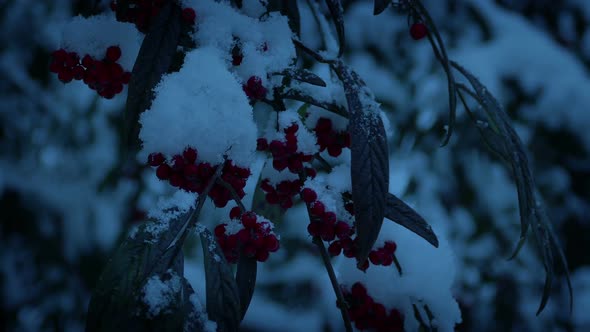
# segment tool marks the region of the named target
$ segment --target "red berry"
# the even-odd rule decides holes
[[[186,163],[191,164],[195,163],[195,162],[197,158],[197,153],[196,149],[189,147],[184,150],[183,155],[184,158]]]
[[[251,234],[249,230],[247,229],[242,229],[236,233],[239,240],[242,244],[245,244],[249,242],[251,238]]]
[[[182,171],[185,166],[184,158],[183,157],[179,155],[175,155],[172,159],[172,168],[176,171]]]
[[[79,64],[79,56],[74,52],[69,52],[66,57],[65,59],[65,63],[66,67],[72,68],[77,65]]]
[[[54,60],[58,62],[65,62],[67,56],[67,52],[63,49],[59,49],[51,53]]]
[[[189,24],[193,24],[195,22],[196,14],[193,8],[184,8],[182,11],[182,17],[185,22]]]
[[[312,236],[319,236],[321,224],[318,222],[314,222],[312,221],[307,227],[308,233]]]
[[[317,200],[317,195],[315,191],[310,188],[306,188],[301,191],[301,195],[302,199],[304,202],[309,204]]]
[[[329,245],[328,250],[331,256],[337,256],[341,253],[342,249],[342,245],[341,245],[340,241],[336,240]]]
[[[337,220],[337,217],[335,213],[330,211],[329,212],[325,212],[322,216],[322,221],[326,224],[331,226],[333,228]]]
[[[338,157],[342,152],[342,147],[338,145],[332,145],[328,146],[328,154],[333,157]]]
[[[82,60],[82,65],[86,68],[88,69],[94,66],[95,61],[91,56],[87,55],[85,55]]]
[[[335,232],[337,237],[342,239],[350,236],[350,227],[347,223],[342,221],[338,221],[335,226]]]
[[[385,241],[384,249],[388,251],[388,252],[392,254],[396,251],[397,247],[396,243],[391,241],[387,241],[386,243]]]
[[[244,246],[243,251],[244,254],[249,257],[254,257],[257,253],[257,248],[250,244],[248,244]]]
[[[330,132],[332,129],[332,123],[330,119],[326,118],[319,118],[316,124],[315,129],[318,132],[327,133],[325,132]]]
[[[427,35],[428,31],[427,26],[423,23],[419,22],[411,25],[410,29],[410,33],[411,37],[415,40],[419,40],[423,38]]]
[[[367,291],[364,285],[359,282],[357,282],[352,286],[351,291],[352,297],[358,299],[362,299],[366,297],[367,295]]]
[[[276,192],[269,192],[271,193],[267,193],[265,197],[266,201],[270,204],[278,204],[279,202],[279,198]]]
[[[83,67],[79,65],[78,65],[74,67],[72,71],[73,77],[74,79],[79,80],[83,79],[85,71]]]
[[[335,239],[335,234],[333,225],[322,223],[321,222],[320,229],[320,237],[325,241],[331,241]]]
[[[58,78],[61,82],[66,83],[67,83],[71,82],[74,76],[72,70],[68,68],[63,68],[58,74]]]
[[[288,127],[284,129],[285,134],[289,135],[293,135],[294,134],[298,131],[299,127],[297,123],[294,123]]]
[[[254,76],[253,76],[248,79],[247,83],[243,86],[243,89],[247,96],[251,98],[256,100],[263,99],[267,93],[267,89],[262,85],[262,81],[260,77]]]
[[[148,165],[155,167],[162,165],[164,163],[165,159],[164,155],[161,153],[151,153],[148,157]]]
[[[274,159],[273,162],[273,168],[279,171],[281,171],[287,168],[288,166],[288,162],[284,159]]]
[[[268,259],[269,255],[269,253],[267,250],[263,249],[260,249],[256,251],[256,260],[260,262],[264,262]]]
[[[229,215],[231,220],[232,219],[236,219],[240,217],[241,215],[241,210],[240,208],[236,206],[231,209]]]
[[[185,177],[190,180],[197,180],[198,178],[198,168],[197,166],[193,164],[189,164],[184,167],[183,172]]]
[[[214,230],[214,233],[216,237],[223,237],[221,236],[225,235],[225,230],[226,232],[225,225],[227,224],[219,224],[221,225],[217,225]]]
[[[308,167],[304,169],[306,170],[305,171],[306,175],[307,176],[313,179],[314,178],[316,177],[317,173],[317,172],[314,168]]]
[[[243,224],[245,228],[251,229],[255,227],[256,225],[257,217],[255,216],[257,215],[252,212],[247,212],[243,214],[242,214],[241,218],[242,224]]]
[[[182,175],[177,173],[174,173],[170,175],[170,185],[174,186],[175,187],[182,187],[184,183],[184,179]]]
[[[323,215],[325,211],[325,207],[323,203],[321,201],[317,201],[315,202],[314,202],[310,210],[311,214],[315,216],[321,216]]]
[[[272,234],[265,237],[264,238],[264,248],[270,252],[276,252],[279,248],[279,242],[275,235],[272,235]]]
[[[121,56],[121,50],[119,46],[111,46],[107,48],[106,56],[106,60],[113,62],[116,62]]]
[[[264,151],[268,149],[268,143],[266,139],[264,138],[258,138],[257,141],[257,150],[260,151]]]
[[[380,265],[382,262],[382,256],[380,252],[374,250],[370,252],[369,257],[370,262],[375,265]]]
[[[283,142],[276,140],[272,140],[268,147],[274,158],[280,158],[285,156],[286,154],[286,146]]]
[[[165,180],[169,179],[172,172],[172,170],[170,166],[166,164],[159,165],[156,171],[156,176],[161,180]]]

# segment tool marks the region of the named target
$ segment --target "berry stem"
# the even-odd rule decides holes
[[[196,225],[201,211],[210,191],[216,182],[220,177],[223,167],[217,167],[216,173],[212,176],[203,192],[199,196],[197,200],[197,205],[195,209],[193,209],[179,234],[171,243],[166,250],[175,249],[171,257],[176,257],[180,251],[183,245],[175,245],[179,242],[183,244],[188,234],[190,234]],[[174,259],[170,259],[170,262],[168,268],[170,268],[174,261]],[[164,258],[167,255],[163,255]]]
[[[247,210],[236,191],[235,190],[229,183],[225,181],[221,178],[218,178],[217,181],[220,184],[226,189],[229,191],[232,196],[233,199],[239,207],[242,213],[246,212]]]
[[[341,290],[331,262],[330,257],[322,240],[318,235],[313,238],[313,243],[317,246],[320,252],[322,259],[327,271],[332,285],[337,298],[337,305],[341,312],[345,327],[347,332],[352,332],[352,326],[348,312],[348,305],[343,295]]]

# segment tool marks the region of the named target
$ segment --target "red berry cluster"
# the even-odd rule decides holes
[[[147,33],[153,21],[163,7],[170,0],[126,0],[127,8],[123,8],[118,1],[115,0],[110,2],[110,7],[112,11],[116,12],[118,21],[127,22],[135,24],[138,30],[144,33]],[[191,8],[184,8],[182,14],[182,19],[189,24],[193,24],[196,17],[195,11]]]
[[[350,134],[346,131],[335,131],[332,126],[332,122],[330,119],[321,117],[323,118],[319,118],[314,129],[317,139],[317,143],[320,147],[320,151],[323,151],[327,149],[329,155],[333,157],[339,156],[342,152],[343,148],[349,148],[351,143],[350,138]]]
[[[342,290],[344,297],[348,304],[348,313],[351,320],[359,330],[374,330],[378,332],[400,332],[404,331],[404,316],[396,309],[392,309],[388,312],[384,305],[375,301],[368,293],[364,285],[357,281],[352,287],[350,291],[343,288]]]
[[[148,164],[153,167],[157,167],[156,174],[159,179],[169,181],[172,186],[177,187],[190,192],[202,193],[219,165],[213,166],[207,162],[197,162],[197,150],[188,146],[181,155],[174,155],[169,163],[162,153],[153,153],[148,156]],[[230,159],[223,164],[221,178],[232,187],[241,199],[245,194],[244,189],[247,179],[250,175],[249,169],[239,167],[233,164]],[[217,207],[224,207],[232,197],[230,191],[225,187],[219,183],[215,183],[209,192],[208,195]]]
[[[50,65],[50,71],[58,74],[60,81],[67,83],[73,80],[83,80],[91,89],[96,91],[102,97],[109,99],[122,92],[124,85],[129,83],[131,73],[124,71],[121,65],[117,63],[121,56],[121,49],[117,46],[110,46],[107,50],[105,56],[102,60],[97,60],[86,54],[82,59],[74,52],[68,52],[63,49],[56,50],[52,54],[52,61]]]
[[[270,204],[279,204],[283,209],[287,210],[293,206],[293,197],[299,193],[303,184],[300,180],[286,180],[282,181],[275,186],[277,187],[271,185],[268,179],[264,179],[261,184],[261,189],[266,193],[265,200]]]
[[[306,203],[309,208],[311,219],[307,229],[309,234],[313,236],[319,236],[323,241],[331,242],[328,247],[328,251],[331,256],[337,256],[343,253],[345,257],[352,258],[356,256],[357,250],[357,246],[352,237],[355,233],[354,228],[351,228],[348,223],[338,220],[335,212],[326,211],[325,205],[319,200],[316,192],[309,188],[304,188],[300,194],[302,200]],[[391,241],[387,241],[382,248],[378,248],[370,252],[368,260],[359,268],[364,271],[369,268],[369,262],[375,265],[389,266],[393,263],[394,255],[397,247],[395,243]]]
[[[234,220],[239,220],[243,228],[234,234],[227,234],[227,229],[228,224],[221,224],[217,226],[214,231],[216,239],[223,251],[227,261],[231,263],[236,263],[241,253],[248,257],[252,257],[261,262],[265,262],[268,258],[270,252],[276,252],[279,248],[279,241],[274,233],[272,233],[270,224],[266,221],[258,221],[256,213],[250,212],[242,213],[239,207],[233,207],[230,212],[230,218]]]
[[[299,128],[298,124],[295,123],[284,129],[285,137],[285,141],[275,140],[271,141],[270,145],[265,138],[259,138],[257,142],[257,150],[262,151],[269,150],[273,157],[273,166],[276,170],[281,171],[288,168],[290,172],[297,174],[304,170],[304,162],[311,162],[313,159],[313,155],[305,154],[301,152],[298,152],[298,145],[296,133]]]
[[[251,76],[248,80],[243,86],[244,91],[248,97],[254,100],[260,100],[265,97],[267,93],[267,89],[262,85],[262,81],[260,77],[256,76]],[[241,57],[240,62],[241,64]]]
[[[410,27],[410,33],[411,37],[415,40],[419,40],[425,37],[428,33],[428,29],[426,25],[424,23],[420,22],[415,22],[417,23],[413,23]]]

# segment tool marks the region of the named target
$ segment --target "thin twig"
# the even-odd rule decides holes
[[[280,98],[295,100],[303,102],[322,108],[326,110],[344,117],[348,119],[348,114],[347,109],[335,103],[326,102],[317,100],[311,96],[305,95],[299,91],[290,89],[280,94]]]

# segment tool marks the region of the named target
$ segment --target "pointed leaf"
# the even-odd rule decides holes
[[[392,0],[374,0],[374,15],[378,15],[381,13],[390,5],[391,1]]]
[[[345,46],[345,37],[344,26],[343,9],[340,0],[325,0],[335,25],[338,37],[339,43],[339,49],[338,56],[342,56]]]
[[[508,116],[494,97],[478,79],[463,67],[454,62],[450,63],[466,77],[476,93],[471,93],[482,107],[488,118],[491,130],[479,127],[480,132],[487,145],[504,160],[511,167],[518,194],[521,229],[520,239],[511,258],[515,257],[518,252],[523,245],[530,225],[532,230],[535,242],[541,254],[546,274],[545,286],[537,315],[544,309],[550,294],[554,272],[554,251],[558,252],[558,260],[566,272],[566,277],[570,294],[570,306],[572,299],[571,283],[567,269],[567,263],[551,227],[551,223],[547,217],[542,199],[536,188],[522,142],[512,127]]]
[[[414,210],[404,202],[392,194],[390,192],[387,196],[387,204],[385,212],[385,217],[406,228],[424,239],[432,245],[437,248],[439,244],[438,240],[430,225]]]
[[[280,73],[280,75],[283,75],[291,79],[311,84],[317,86],[326,87],[326,83],[318,76],[314,73],[305,69],[289,69]]]
[[[256,280],[257,270],[257,263],[256,259],[252,257],[248,257],[244,255],[240,255],[237,265],[236,280],[237,285],[238,289],[241,308],[241,319],[243,319],[246,313],[254,293]]]
[[[344,86],[345,94],[349,110],[349,123],[348,128],[351,138],[351,166],[352,196],[355,208],[355,224],[357,231],[356,241],[358,246],[357,259],[357,264],[362,265],[367,258],[377,238],[382,225],[385,214],[386,199],[388,192],[389,174],[388,149],[385,131],[381,117],[379,105],[375,101],[373,95],[359,76],[340,61],[335,61],[331,65]]]
[[[125,135],[129,150],[134,151],[139,146],[138,137],[140,127],[138,122],[140,114],[151,106],[154,95],[153,89],[161,79],[162,75],[168,71],[175,55],[181,34],[181,10],[175,2],[168,2],[160,11],[143,41],[133,68],[130,82],[129,82],[125,116]]]
[[[206,305],[209,318],[216,322],[220,332],[229,332],[238,331],[241,315],[240,299],[237,285],[232,272],[231,268],[227,262],[223,253],[210,231],[203,227],[200,227],[200,236],[203,249],[206,280]]]
[[[164,273],[170,269],[182,276],[184,264],[182,252],[176,248],[183,244],[179,242],[176,246],[170,246],[174,239],[181,230],[191,212],[191,210],[168,222],[158,221],[150,221],[139,227],[138,231],[123,242],[109,261],[100,276],[90,301],[86,323],[86,331],[113,331],[132,324],[129,330],[134,331],[139,323],[139,318],[135,314],[139,295],[147,279],[154,275]],[[165,229],[166,231],[160,233],[152,231],[156,229]]]

